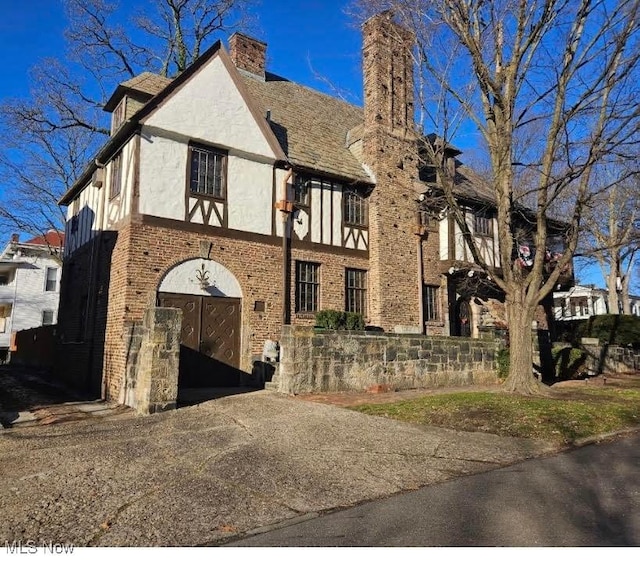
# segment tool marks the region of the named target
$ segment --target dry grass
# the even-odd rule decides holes
[[[640,383],[626,388],[615,386],[591,387],[587,388],[565,387],[554,391],[551,397],[527,397],[501,393],[475,392],[460,392],[427,396],[393,403],[359,405],[351,408],[364,413],[392,418],[412,423],[437,426],[466,431],[479,431],[506,436],[535,438],[558,443],[570,444],[581,438],[628,428],[640,425]]]

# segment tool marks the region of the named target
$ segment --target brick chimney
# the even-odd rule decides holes
[[[246,35],[236,32],[230,37],[229,42],[230,55],[233,62],[237,68],[247,71],[264,79],[265,77],[265,65],[267,44]]]
[[[369,199],[370,317],[371,323],[392,331],[399,325],[420,328],[422,283],[419,273],[419,240],[416,235],[416,197],[413,185],[418,176],[418,164],[417,137],[414,129],[413,108],[413,59],[411,51],[414,45],[413,33],[394,22],[391,12],[382,12],[366,21],[362,27],[363,38],[364,110],[363,159],[375,174],[376,185]]]

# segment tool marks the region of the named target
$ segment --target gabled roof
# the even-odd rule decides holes
[[[243,80],[253,100],[260,108],[262,115],[270,114],[269,123],[285,154],[293,165],[329,174],[352,181],[372,183],[372,180],[363,167],[347,147],[347,134],[353,128],[363,123],[363,109],[266,72],[264,80],[248,73],[242,73]]]
[[[28,240],[23,243],[18,243],[20,244],[49,246],[53,248],[60,247],[64,246],[64,240],[65,236],[63,232],[55,230],[49,230],[44,236],[40,235]]]
[[[126,93],[135,92],[142,93],[147,98],[151,98],[159,93],[172,82],[172,79],[146,71],[130,79],[119,84],[115,91],[104,106],[104,110],[109,112],[113,111],[121,99]]]

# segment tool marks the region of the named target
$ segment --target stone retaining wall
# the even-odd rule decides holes
[[[593,375],[597,375],[601,373],[621,373],[640,372],[640,350],[613,345],[601,344],[595,342],[596,339],[590,339],[584,338],[581,347],[587,353],[586,368],[589,374]]]
[[[342,391],[361,391],[376,385],[386,385],[393,389],[430,388],[446,386],[459,386],[496,382],[496,353],[499,347],[499,341],[447,337],[339,331],[316,331],[312,328],[285,326],[282,332],[280,365],[272,387],[283,393],[296,393]]]

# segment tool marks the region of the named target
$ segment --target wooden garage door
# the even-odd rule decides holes
[[[180,374],[180,385],[184,387],[199,387],[234,386],[240,384],[240,339],[241,305],[240,299],[162,293],[158,295],[160,307],[180,308],[183,312],[181,335]]]

